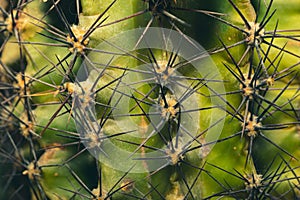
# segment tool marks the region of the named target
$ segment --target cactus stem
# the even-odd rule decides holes
[[[281,48],[273,43],[274,38],[286,38],[290,40],[294,40],[298,41],[297,36],[285,35],[276,34],[276,32],[285,32],[285,30],[277,30],[278,21],[276,25],[275,30],[271,31],[266,31],[265,28],[271,19],[274,15],[276,10],[274,10],[268,17],[269,12],[272,7],[272,0],[269,4],[261,22],[253,21],[259,17],[250,16],[251,20],[246,19],[242,12],[242,10],[237,7],[232,0],[228,0],[237,12],[242,19],[244,26],[243,28],[231,22],[216,16],[205,13],[209,16],[229,26],[242,33],[246,37],[242,40],[226,46],[226,48],[230,49],[239,45],[246,44],[247,48],[238,63],[238,65],[242,62],[248,53],[255,48],[259,55],[257,56],[261,57],[265,56],[264,61],[268,58],[268,54],[271,47],[278,50],[282,51],[294,57],[299,58],[300,56],[288,50]],[[262,44],[268,45],[269,47],[267,54],[263,51]],[[220,52],[225,50],[225,48],[219,48],[211,52],[212,54]],[[250,1],[244,1],[246,2],[241,1],[241,3],[245,3],[250,5]],[[271,38],[273,40],[271,42],[267,41],[268,38]],[[296,29],[290,32],[297,32],[298,30]],[[249,12],[252,12],[252,8],[249,8]]]

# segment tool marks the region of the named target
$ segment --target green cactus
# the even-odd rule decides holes
[[[1,13],[0,84],[0,199],[89,199],[93,200],[132,199],[163,200],[211,199],[300,199],[300,194],[300,95],[299,60],[300,56],[299,1],[269,0],[214,0],[210,1],[182,0],[42,0],[0,0]]]

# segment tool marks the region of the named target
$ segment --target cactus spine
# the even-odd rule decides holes
[[[0,199],[150,199],[182,200],[187,199],[300,199],[299,182],[300,111],[299,82],[299,25],[297,18],[300,14],[298,8],[300,4],[297,0],[286,2],[282,0],[226,0],[222,1],[166,0],[101,0],[97,1],[85,0],[68,1],[64,0],[32,1],[22,0],[0,1],[1,15],[0,109],[1,113],[0,134]]]

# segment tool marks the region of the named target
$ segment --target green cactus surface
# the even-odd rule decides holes
[[[53,200],[136,200],[191,200],[214,199],[300,199],[300,0],[125,0],[0,0],[0,195],[0,199]]]

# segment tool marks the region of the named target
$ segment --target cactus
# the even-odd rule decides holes
[[[300,1],[294,0],[222,0],[203,1],[189,0],[69,0],[0,0],[1,12],[0,117],[0,199],[145,199],[149,200],[218,199],[300,199],[300,137],[299,52],[300,25],[298,21]]]

